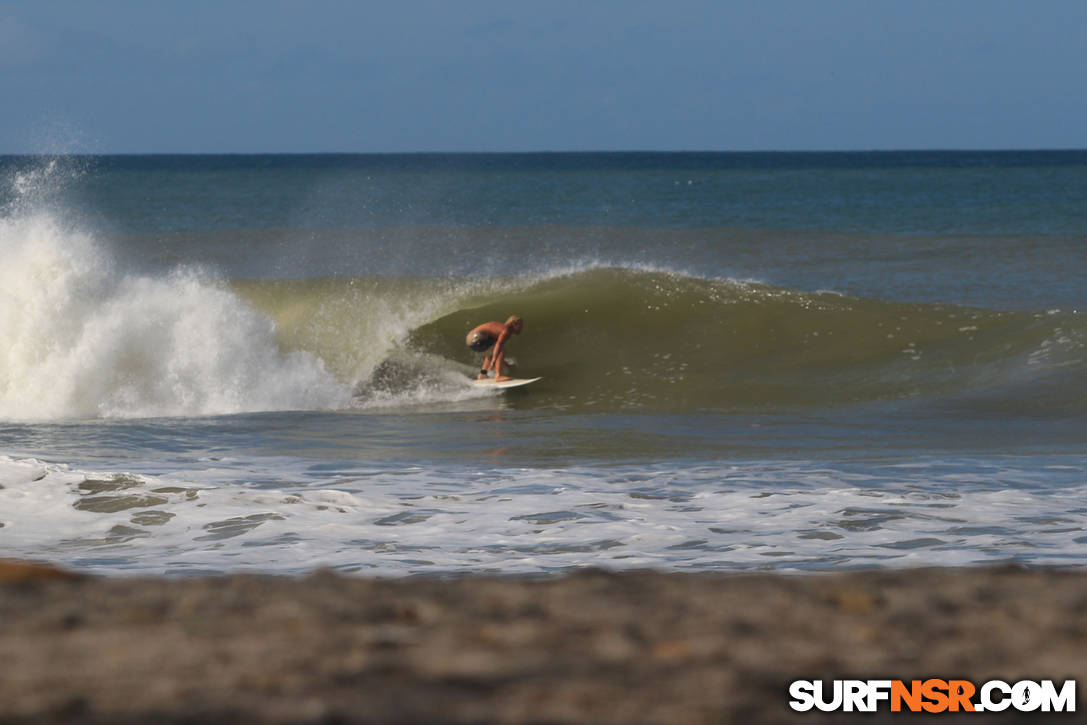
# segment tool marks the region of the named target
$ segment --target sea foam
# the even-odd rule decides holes
[[[157,277],[129,274],[119,268],[104,246],[88,233],[65,224],[54,214],[39,212],[0,219],[0,250],[6,262],[0,270],[0,336],[6,343],[0,354],[0,418],[22,420],[199,415],[268,410],[327,408],[342,406],[349,397],[348,388],[328,372],[317,356],[304,352],[283,353],[274,340],[274,324],[205,271],[181,268]]]
[[[1067,565],[1084,560],[1083,459],[931,459],[859,469],[809,461],[668,462],[659,465],[534,467],[376,465],[372,462],[316,466],[289,458],[215,457],[151,475],[83,469],[63,464],[0,456],[0,533],[6,555],[47,560],[102,574],[181,574],[251,570],[293,574],[324,566],[385,577],[487,570],[509,574],[537,574],[594,566],[619,569],[652,567],[670,571],[823,570],[855,567],[960,566],[1014,562],[1032,565]]]

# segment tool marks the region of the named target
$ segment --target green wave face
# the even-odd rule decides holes
[[[337,375],[357,384],[364,400],[376,390],[391,395],[418,388],[421,379],[451,373],[468,376],[482,358],[465,348],[464,335],[477,324],[518,314],[525,320],[525,331],[508,344],[518,376],[544,376],[523,404],[583,409],[734,410],[805,406],[967,394],[996,389],[1011,389],[1044,378],[1063,401],[1083,396],[1051,381],[1082,373],[1086,331],[1082,316],[1074,312],[1000,312],[949,305],[905,304],[778,288],[756,283],[703,279],[670,272],[619,268],[592,268],[535,279],[360,278],[235,284],[240,294],[275,319],[282,346],[316,352]]]

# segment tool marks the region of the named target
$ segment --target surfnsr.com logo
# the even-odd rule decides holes
[[[819,680],[796,680],[789,685],[790,706],[793,710],[803,712],[815,709],[822,711],[867,712],[888,709],[892,712],[1000,712],[1010,708],[1022,712],[1076,712],[1076,680],[1066,680],[1058,687],[1052,680],[1008,682],[991,680],[978,686],[968,680],[947,680],[931,678],[924,680],[835,680],[829,683]]]

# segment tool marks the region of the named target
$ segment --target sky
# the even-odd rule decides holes
[[[1087,98],[1082,77],[1087,65],[1087,2],[1074,0],[429,0],[184,0],[0,0],[0,153],[192,153],[449,151],[1009,149],[1087,148]]]

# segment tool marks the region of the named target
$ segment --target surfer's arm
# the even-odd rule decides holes
[[[495,377],[496,381],[503,377],[501,367],[504,362],[505,354],[505,345],[510,336],[510,331],[507,329],[500,334],[492,352],[492,366],[495,372]]]

